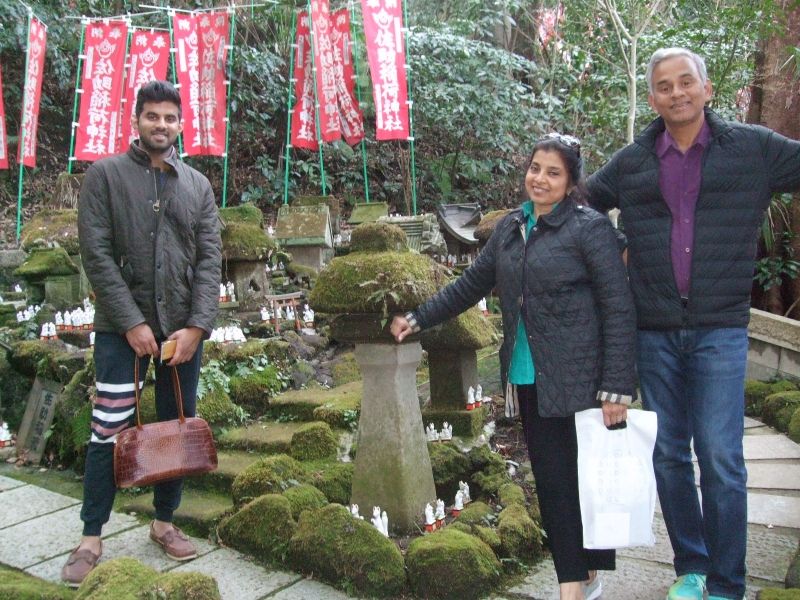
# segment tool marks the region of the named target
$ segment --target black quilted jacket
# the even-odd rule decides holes
[[[652,122],[635,141],[615,154],[609,162],[588,181],[592,206],[604,211],[618,206],[628,240],[628,269],[640,328],[658,330],[694,328],[746,327],[749,321],[750,298],[758,233],[772,193],[800,190],[800,144],[763,127],[726,121],[707,108],[705,114],[712,136],[703,157],[701,185],[695,211],[695,231],[688,305],[683,306],[674,278],[670,253],[670,235],[672,215],[659,189],[659,160],[654,148],[657,137],[666,127],[661,117]]]
[[[501,221],[475,262],[456,280],[414,311],[418,324],[424,329],[456,316],[496,289],[501,301],[504,337],[500,353],[502,379],[505,385],[511,353],[515,343],[518,319],[523,316],[534,361],[540,415],[546,417],[567,416],[581,410],[599,406],[598,392],[631,396],[634,391],[635,314],[624,267],[612,227],[608,219],[590,208],[565,200],[552,213],[540,217],[526,242],[524,236],[525,217],[520,209],[514,210]]]

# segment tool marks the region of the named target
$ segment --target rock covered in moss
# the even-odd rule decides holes
[[[475,350],[495,344],[498,340],[498,336],[494,327],[475,306],[454,318],[434,327],[424,330],[421,335],[421,342],[424,349],[430,352],[438,349],[461,350]]]
[[[477,496],[480,493],[495,495],[497,494],[501,486],[510,481],[507,471],[505,460],[498,454],[491,452],[485,445],[477,448],[473,448],[468,455],[473,467],[479,469],[473,476],[472,480],[477,489],[473,496]]]
[[[499,561],[489,546],[477,537],[447,526],[441,531],[415,539],[409,546],[406,558],[410,584],[416,596],[426,598],[462,600],[480,598],[494,587],[499,579],[501,568]]]
[[[345,507],[335,504],[331,504],[318,510],[305,512],[301,515],[297,530],[290,542],[290,559],[295,568],[304,572],[314,574],[338,587],[349,590],[353,589],[362,594],[379,597],[396,597],[405,589],[405,574],[403,558],[395,543],[384,536],[366,520],[355,519]]]
[[[498,500],[502,506],[506,507],[512,504],[517,504],[525,506],[525,493],[521,486],[510,482],[502,485],[498,490]]]
[[[323,422],[311,422],[303,425],[293,434],[291,444],[291,456],[297,460],[316,460],[336,457],[338,445],[337,440],[328,424]]]
[[[196,414],[204,419],[210,424],[215,425],[238,424],[242,419],[242,415],[240,409],[232,401],[229,395],[222,388],[215,388],[205,393],[201,399],[197,400]]]
[[[244,505],[239,511],[223,520],[219,525],[218,532],[221,540],[227,545],[268,562],[281,562],[286,555],[289,541],[296,529],[296,523],[293,517],[291,504],[288,498],[279,494],[265,494]]]
[[[132,558],[119,558],[101,562],[90,572],[79,587],[75,600],[106,600],[112,598],[116,600],[138,600],[141,591],[147,589],[151,583],[158,577],[158,573],[153,569]]]
[[[258,207],[251,203],[245,203],[237,206],[221,208],[219,210],[219,215],[225,225],[227,226],[234,223],[244,223],[261,227],[264,225],[264,217],[262,212]]]
[[[771,385],[767,382],[755,380],[747,380],[745,383],[745,409],[748,414],[753,415],[757,414],[760,405],[767,396],[771,393]]]
[[[361,380],[362,376],[357,362],[352,352],[348,352],[340,357],[336,362],[331,365],[331,370],[335,385],[337,386],[356,381]]]
[[[252,464],[239,473],[234,480],[231,489],[232,496],[235,504],[240,505],[265,494],[273,493],[279,494],[289,487],[305,481],[306,473],[302,465],[292,458],[284,454],[268,456]]]
[[[260,416],[269,406],[269,399],[282,390],[282,384],[278,368],[273,365],[267,365],[262,370],[254,371],[243,377],[237,376],[231,378],[230,385],[230,395],[233,402]]]
[[[145,593],[145,598],[157,598],[161,600],[221,600],[221,595],[214,577],[196,572],[172,572],[161,574]]]
[[[38,245],[46,245],[55,242],[65,250],[68,255],[79,255],[79,247],[77,221],[77,209],[44,209],[36,212],[33,216],[22,228],[20,235],[20,244],[24,251],[29,252]]]
[[[499,513],[497,531],[501,540],[502,550],[508,556],[520,558],[534,558],[541,555],[543,544],[541,531],[528,514],[522,504],[510,504]]]
[[[473,447],[467,454],[473,471],[481,471],[485,469],[493,472],[504,471],[506,467],[504,459],[499,454],[492,452],[488,446],[482,445]]]
[[[470,462],[466,455],[459,450],[454,444],[447,442],[445,443],[433,443],[428,446],[430,459],[437,496],[441,498],[452,498],[458,490],[458,482],[469,478],[470,472]]]
[[[768,588],[763,588],[757,593],[756,600],[800,600],[800,589],[790,589]]]
[[[26,375],[14,368],[10,363],[5,352],[0,351],[0,403],[0,417],[8,424],[12,431],[17,431],[21,423],[27,404],[27,398],[33,383],[33,376]]]
[[[12,344],[12,348],[8,355],[8,360],[15,370],[29,377],[35,377],[38,373],[40,364],[44,365],[57,362],[57,357],[61,354],[66,353],[66,346],[61,340],[24,340]]]
[[[789,422],[787,429],[787,434],[790,439],[796,443],[800,444],[800,408],[797,408],[793,414]]]
[[[400,227],[383,222],[362,223],[351,231],[350,252],[408,252],[407,237],[404,231]]]
[[[483,244],[486,243],[497,225],[505,216],[512,211],[509,209],[502,209],[489,212],[482,216],[480,223],[478,224],[473,233],[474,237]]]
[[[800,391],[784,391],[771,394],[765,398],[762,405],[761,416],[765,423],[782,431],[787,431],[789,422],[796,408],[800,408]]]
[[[478,524],[486,524],[494,515],[493,509],[486,503],[479,501],[473,501],[465,506],[457,518],[457,522],[465,523],[469,525]]]
[[[322,462],[308,466],[307,473],[308,482],[321,491],[330,502],[345,505],[349,504],[352,488],[352,481],[354,469],[353,463],[328,462]]]
[[[223,359],[230,362],[247,362],[253,357],[265,355],[271,364],[281,365],[289,358],[293,358],[289,344],[282,339],[264,339],[252,338],[243,343],[237,344],[227,344],[212,342],[205,342],[203,350],[203,365],[207,364],[211,360],[219,360]]]
[[[497,554],[501,550],[502,542],[499,534],[496,529],[488,526],[475,524],[472,527],[473,534],[483,541]]]
[[[288,488],[283,492],[283,496],[289,501],[292,516],[295,520],[299,519],[301,513],[306,510],[312,510],[321,508],[328,504],[327,498],[320,490],[313,486],[308,484],[302,484]]]
[[[14,271],[14,275],[27,280],[40,280],[49,275],[56,276],[77,274],[80,270],[70,258],[65,249],[60,247],[54,247],[52,248],[33,248],[30,254],[24,263]]]
[[[0,597],[4,600],[70,600],[74,598],[75,592],[63,585],[47,582],[10,567],[0,566]]]

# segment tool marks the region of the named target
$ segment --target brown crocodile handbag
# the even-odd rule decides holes
[[[135,358],[134,383],[136,406],[136,426],[127,428],[118,434],[114,450],[114,473],[116,486],[120,488],[140,487],[212,471],[217,468],[217,454],[210,428],[206,421],[197,417],[184,418],[183,402],[177,370],[174,366],[171,372],[179,419],[142,425],[141,421],[139,379],[139,360]]]

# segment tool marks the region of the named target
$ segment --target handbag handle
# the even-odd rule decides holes
[[[183,411],[183,399],[178,375],[176,367],[172,365],[171,370],[171,374],[173,385],[173,389],[176,401],[179,422],[182,424],[186,421]],[[134,387],[136,410],[137,429],[142,429],[140,404],[139,369],[139,357],[134,357]]]

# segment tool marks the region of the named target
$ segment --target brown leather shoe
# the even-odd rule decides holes
[[[102,555],[102,543],[100,553],[96,555],[87,549],[76,548],[70,555],[61,572],[61,579],[67,586],[75,588],[79,587],[82,582],[99,561]]]
[[[195,547],[185,534],[177,527],[173,525],[171,530],[170,530],[160,537],[155,534],[153,527],[153,523],[151,523],[150,530],[150,539],[160,545],[168,556],[173,559],[179,561],[189,560],[197,557],[197,552]]]

